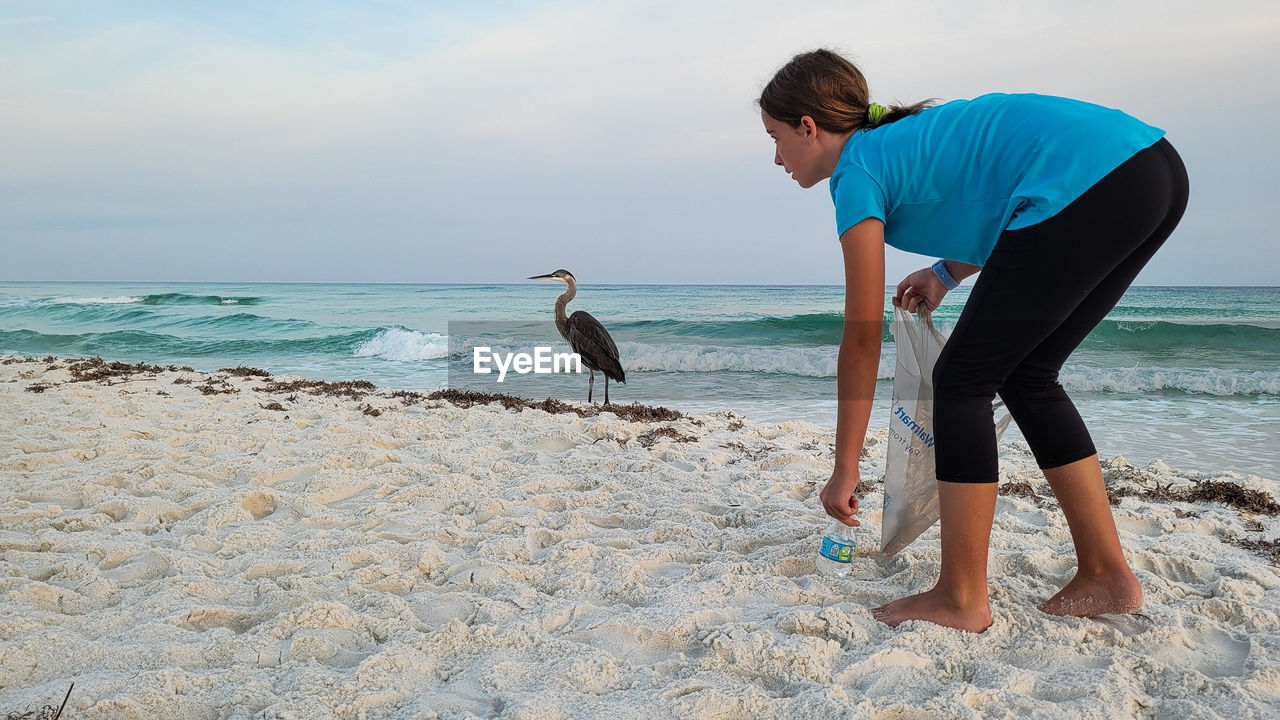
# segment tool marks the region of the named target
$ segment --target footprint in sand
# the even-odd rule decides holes
[[[668,583],[687,578],[692,571],[692,567],[686,563],[670,561],[648,560],[640,560],[635,563],[635,569],[643,572],[651,578]]]
[[[564,451],[575,446],[578,442],[572,437],[561,435],[549,435],[541,438],[531,446],[534,449],[555,453]]]
[[[313,479],[307,489],[312,499],[319,504],[327,506],[336,504],[356,496],[368,490],[373,487],[374,482],[345,477],[335,477],[331,476],[323,479]]]
[[[528,505],[537,509],[548,512],[559,512],[566,509],[566,504],[564,500],[556,495],[548,494],[541,494],[533,497],[527,501]]]
[[[705,611],[697,611],[681,618],[660,608],[653,608],[619,612],[616,606],[607,613],[583,613],[560,631],[565,640],[583,643],[605,652],[621,660],[647,666],[678,657],[676,653],[683,653],[687,659],[707,655],[706,647],[697,641],[694,631],[698,620],[708,616]],[[715,620],[721,619],[713,614]]]
[[[1166,628],[1151,633],[1153,639],[1151,643],[1135,643],[1134,647],[1150,658],[1158,658],[1161,664],[1174,668],[1196,671],[1210,677],[1238,677],[1245,674],[1245,666],[1251,646],[1251,640],[1246,636],[1237,637],[1223,630],[1212,627],[1185,627],[1181,628]]]
[[[1131,533],[1135,535],[1156,537],[1164,534],[1166,529],[1161,519],[1145,517],[1136,517],[1128,513],[1115,513],[1116,528],[1122,533]]]
[[[1092,621],[1111,627],[1127,637],[1134,637],[1155,628],[1156,624],[1151,617],[1141,613],[1133,613],[1131,614],[1104,614],[1091,617]]]
[[[304,572],[308,567],[308,563],[297,561],[269,561],[252,565],[244,572],[244,580],[249,581],[260,579],[275,579],[297,574]]]
[[[178,620],[178,624],[187,629],[197,632],[202,632],[218,628],[227,628],[238,634],[242,634],[258,624],[251,614],[229,608],[194,608],[182,615]]]
[[[1210,592],[1210,584],[1217,578],[1217,569],[1210,563],[1191,559],[1155,555],[1137,554],[1132,560],[1135,568],[1151,573],[1168,582],[1182,585],[1187,589],[1199,595],[1208,596]]]
[[[336,668],[355,668],[374,651],[374,645],[352,631],[339,628],[319,628],[299,631],[281,643],[281,654],[283,658],[299,662],[305,662],[311,660]]]
[[[341,603],[318,601],[293,613],[276,618],[276,624],[270,633],[281,638],[280,654],[283,658],[303,662],[313,660],[334,667],[354,667],[374,650],[378,642],[363,625],[361,615]]]
[[[440,628],[456,619],[469,624],[477,609],[475,604],[465,598],[455,594],[433,595],[417,594],[409,598],[410,608],[419,621],[429,628]]]
[[[308,478],[318,472],[319,467],[315,465],[307,465],[257,473],[251,479],[251,483],[259,485],[270,486]]]
[[[140,554],[122,564],[118,564],[102,571],[103,576],[126,588],[134,587],[159,578],[169,574],[170,564],[167,558],[159,552],[151,551]]]
[[[563,537],[560,533],[554,531],[546,528],[527,528],[525,532],[527,547],[530,556],[536,559],[541,557],[544,553],[542,551],[557,544],[562,541]]]

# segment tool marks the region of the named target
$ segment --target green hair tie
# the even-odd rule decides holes
[[[878,124],[888,111],[887,107],[874,103],[870,103],[867,109],[867,117],[871,124]]]

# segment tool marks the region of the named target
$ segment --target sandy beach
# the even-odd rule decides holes
[[[893,559],[878,555],[885,434],[876,416],[864,455],[860,548],[847,579],[818,574],[814,557],[827,519],[816,496],[830,473],[832,432],[809,423],[760,424],[727,412],[665,419],[657,412],[598,412],[576,403],[516,408],[431,397],[363,384],[319,384],[275,377],[0,356],[0,713],[0,718],[58,705],[74,682],[63,718],[125,720],[135,718],[721,718],[1260,718],[1280,715],[1280,592],[1276,478],[1178,470],[1158,460],[1139,468],[1118,457],[1103,457],[1122,540],[1147,597],[1142,614],[1088,620],[1048,616],[1035,608],[1074,574],[1069,532],[1025,443],[1004,443],[991,560],[993,628],[978,636],[914,621],[892,630],[871,618],[869,608],[930,586],[940,564],[936,526]]]

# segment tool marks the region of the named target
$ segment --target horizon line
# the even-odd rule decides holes
[[[393,281],[277,281],[255,280],[238,281],[226,280],[185,280],[179,281],[143,280],[0,280],[2,284],[82,284],[157,285],[323,285],[348,286],[352,285],[459,286],[491,285],[498,286],[540,286],[541,283],[525,280],[509,282],[481,281],[450,281],[446,282],[434,281],[411,282]],[[579,287],[595,286],[634,287],[810,287],[836,288],[844,287],[844,283],[778,283],[772,284],[741,282],[737,283],[692,283],[682,282],[660,283],[624,283],[592,282],[588,283],[577,283]],[[1280,289],[1280,285],[1258,285],[1244,284],[1222,285],[1164,284],[1133,284],[1129,288],[1229,288]],[[958,288],[972,288],[972,283],[966,285],[962,283]],[[886,288],[891,287],[896,288],[896,284],[885,284]]]

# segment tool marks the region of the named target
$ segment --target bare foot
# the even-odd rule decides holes
[[[1108,613],[1130,613],[1139,610],[1143,603],[1143,593],[1140,583],[1126,567],[1124,572],[1104,577],[1087,577],[1079,573],[1057,594],[1040,605],[1039,609],[1049,614],[1066,616],[1087,617]]]
[[[929,591],[897,600],[872,610],[872,616],[894,628],[906,620],[918,619],[944,626],[977,633],[985,631],[992,623],[989,604],[985,597],[981,603],[963,607],[948,596],[934,588]]]

